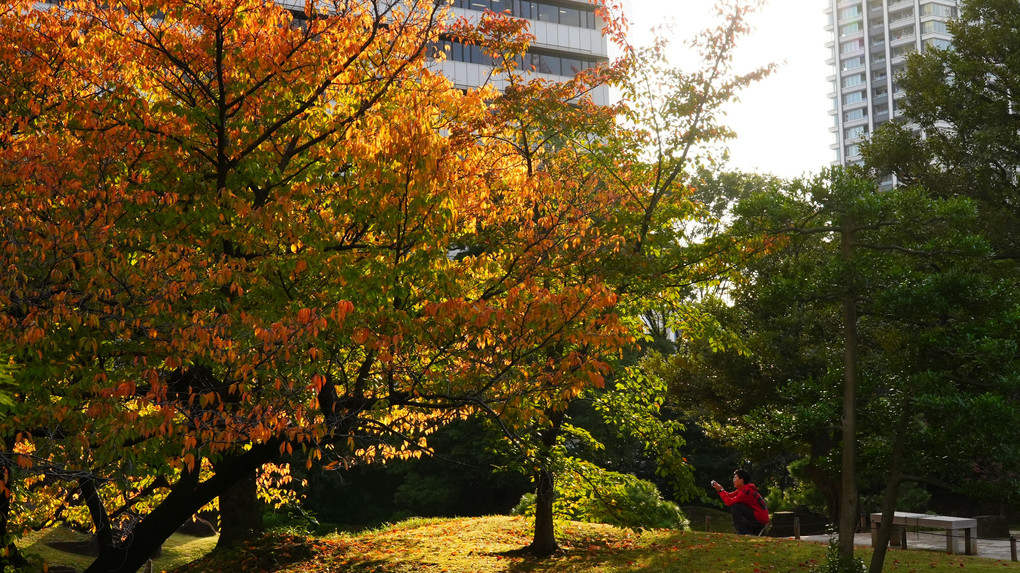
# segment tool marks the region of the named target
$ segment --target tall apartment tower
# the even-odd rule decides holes
[[[952,41],[946,23],[957,16],[959,7],[965,0],[826,0],[827,28],[834,38],[827,44],[832,53],[828,62],[833,67],[831,99],[833,103],[831,108],[833,141],[831,147],[835,153],[834,164],[848,165],[861,161],[860,142],[882,124],[901,115],[898,102],[903,95],[894,78],[905,67],[905,54],[930,47],[949,47]]]
[[[452,0],[453,11],[456,16],[465,16],[470,19],[477,18],[486,10],[497,12],[508,11],[512,16],[529,20],[529,32],[535,37],[522,64],[524,70],[534,69],[536,75],[563,82],[578,71],[609,61],[608,40],[600,33],[604,23],[595,14],[593,5],[587,0]],[[504,83],[497,77],[492,77],[491,61],[478,47],[451,42],[442,42],[447,54],[445,60],[436,63],[440,71],[459,87],[466,88],[489,84],[501,89]],[[603,105],[610,103],[609,87],[603,86],[596,89],[591,95],[594,102]]]

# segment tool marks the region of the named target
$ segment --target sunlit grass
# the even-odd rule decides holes
[[[594,573],[651,571],[656,572],[806,572],[824,557],[826,545],[804,541],[736,536],[732,534],[659,530],[639,533],[603,525],[575,523],[562,526],[559,536],[562,552],[548,559],[536,559],[525,555],[519,550],[530,542],[529,524],[524,518],[496,516],[481,518],[441,519],[414,519],[357,534],[337,534],[321,537],[275,534],[233,551],[216,553],[181,569],[177,573],[226,571],[315,573],[336,572],[367,573],[371,572],[488,573],[569,572]],[[1020,563],[924,551],[889,551],[885,571],[907,572],[965,570],[972,572],[1020,571]],[[857,553],[867,561],[870,557],[870,549],[861,547]]]
[[[47,542],[86,542],[89,536],[64,528],[53,528],[31,533],[18,542],[19,547],[28,553],[38,555],[48,566],[61,565],[72,566],[81,572],[94,560],[94,557],[65,552],[48,546]],[[163,545],[161,555],[153,559],[153,571],[168,571],[199,559],[210,552],[216,544],[218,537],[199,538],[187,535],[175,534]]]

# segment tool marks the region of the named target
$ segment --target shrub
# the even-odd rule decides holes
[[[658,528],[687,529],[689,525],[683,513],[675,503],[663,499],[655,484],[638,478],[632,475],[609,471],[589,463],[571,459],[563,471],[557,474],[557,496],[554,502],[554,514],[561,519],[607,524],[637,529]],[[512,513],[530,516],[534,514],[535,495],[530,493],[524,495]]]

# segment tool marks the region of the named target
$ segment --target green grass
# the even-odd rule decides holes
[[[529,524],[524,518],[496,516],[481,518],[441,519],[413,519],[367,532],[316,537],[277,533],[249,545],[227,552],[217,552],[179,569],[175,573],[199,573],[224,571],[311,573],[339,572],[350,573],[414,572],[433,573],[518,573],[563,572],[596,573],[647,571],[669,573],[720,572],[806,572],[824,557],[826,545],[802,541],[738,536],[716,532],[656,530],[638,533],[598,524],[570,523],[560,528],[561,553],[544,560],[524,556],[519,550],[530,542]],[[889,550],[885,571],[904,572],[964,570],[975,573],[1020,571],[1020,564],[977,557],[950,555],[938,552]],[[858,549],[858,556],[870,560],[870,548]]]
[[[65,565],[74,567],[81,572],[95,559],[93,557],[78,555],[49,547],[46,543],[58,541],[71,542],[86,541],[89,536],[64,528],[54,528],[27,534],[17,545],[27,553],[34,554],[42,558],[43,562],[50,566],[55,565]],[[169,571],[199,559],[209,553],[216,544],[218,537],[199,538],[175,533],[163,546],[162,554],[153,560],[153,571]]]

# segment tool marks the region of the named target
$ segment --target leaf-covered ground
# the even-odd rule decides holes
[[[428,520],[415,519],[365,533],[310,537],[276,534],[229,553],[217,553],[179,569],[175,573],[222,572],[227,571],[317,573],[335,572],[368,573],[396,572],[457,573],[601,572],[806,572],[823,558],[826,549],[822,544],[781,539],[740,537],[723,533],[683,532],[662,530],[637,533],[604,525],[572,523],[560,530],[561,553],[542,561],[522,554],[519,550],[530,541],[527,521],[521,518],[497,517]],[[888,554],[885,571],[906,572],[965,570],[973,572],[1020,571],[1020,563],[923,551],[893,551]],[[859,554],[867,560],[871,552],[863,549]]]

